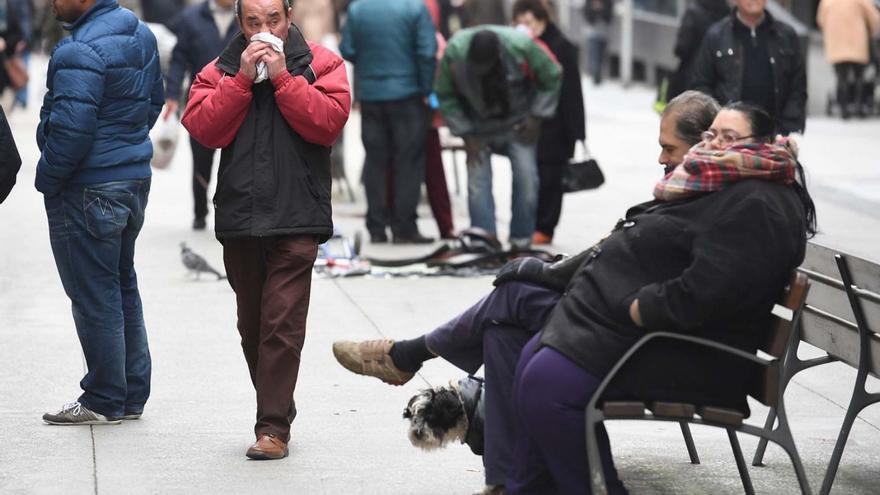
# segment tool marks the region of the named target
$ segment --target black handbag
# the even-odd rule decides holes
[[[582,143],[583,153],[583,159],[573,159],[564,169],[562,183],[563,191],[567,193],[599,188],[606,181],[597,161],[592,157],[587,149],[585,144]]]

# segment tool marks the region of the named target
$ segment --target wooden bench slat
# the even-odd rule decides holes
[[[804,311],[801,317],[802,340],[827,352],[854,367],[858,366],[859,352],[859,336],[855,329],[846,327],[837,322],[821,317],[811,311]],[[869,338],[871,362],[867,365],[869,373],[876,377],[880,377],[880,336],[874,334]]]
[[[698,408],[698,413],[702,419],[709,422],[718,423],[734,427],[738,427],[742,425],[745,417],[743,413],[735,410],[709,406],[707,406]]]
[[[692,404],[687,403],[671,402],[657,401],[649,404],[649,408],[655,416],[688,419],[692,418],[696,411],[696,407]]]

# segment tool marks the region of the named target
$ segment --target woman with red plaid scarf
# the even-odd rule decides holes
[[[631,208],[610,234],[590,250],[592,254],[578,267],[540,333],[527,343],[520,356],[514,384],[514,405],[518,428],[512,470],[505,493],[583,493],[589,485],[585,439],[584,409],[599,384],[616,361],[646,332],[669,331],[694,334],[756,353],[769,313],[793,270],[803,259],[806,239],[816,231],[814,206],[805,188],[794,141],[776,137],[774,121],[764,110],[737,102],[722,108],[701,141],[689,151],[683,162],[656,184],[654,201]],[[687,401],[735,408],[748,416],[746,389],[750,374],[745,364],[677,347],[664,350],[663,367],[649,358],[625,375],[614,389],[624,397],[629,392],[675,398],[688,389]],[[609,493],[626,493],[613,467],[605,429],[598,432]]]

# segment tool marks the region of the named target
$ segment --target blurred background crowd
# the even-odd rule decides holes
[[[595,86],[608,79],[657,87],[656,111],[662,111],[666,102],[686,89],[700,89],[725,102],[741,98],[750,92],[764,96],[756,99],[779,120],[782,133],[804,133],[806,115],[822,113],[848,119],[880,115],[877,85],[880,80],[880,0],[537,0],[533,2],[506,0],[425,0],[438,44],[437,61],[447,40],[469,27],[491,25],[520,26],[552,51],[568,78],[562,77],[561,101],[553,117],[543,116],[544,136],[537,146],[537,169],[541,181],[533,235],[517,239],[516,218],[511,223],[511,245],[550,244],[562,205],[559,167],[573,157],[575,141],[586,141],[585,122],[589,96],[580,86],[582,77]],[[203,66],[210,62],[239,30],[232,0],[120,0],[120,4],[134,11],[157,34],[166,80],[166,107],[162,119],[175,125],[185,103],[188,85]],[[452,148],[467,152],[469,164],[480,159],[475,143],[440,140],[447,123],[440,118],[437,101],[425,102],[435,115],[424,148],[424,171],[409,178],[398,178],[392,163],[371,174],[369,148],[361,179],[366,188],[367,226],[373,242],[388,242],[384,229],[371,222],[370,211],[413,202],[400,185],[406,183],[419,189],[424,184],[440,238],[452,238],[462,226],[453,224],[441,150]],[[28,104],[28,74],[32,54],[48,54],[66,32],[52,14],[51,0],[0,0],[0,103],[6,115]],[[296,0],[292,2],[294,21],[307,40],[319,43],[353,61],[352,36],[344,38],[351,6],[366,0]],[[751,8],[760,11],[759,23],[751,30],[756,43],[780,43],[778,55],[756,65],[747,61],[744,71],[756,74],[751,83],[745,78],[730,84],[727,72],[742,70],[721,29],[710,28]],[[190,139],[193,167],[193,229],[205,229],[209,212],[208,194],[215,152]],[[354,85],[356,108],[370,127],[381,122],[370,115],[370,88]],[[334,178],[347,180],[339,142],[333,155]],[[429,242],[434,239],[411,229],[396,237],[403,243]],[[762,38],[760,26],[779,26],[781,38]],[[349,72],[354,83],[370,70],[356,62]],[[516,174],[516,152],[488,144],[489,151],[510,156]],[[474,213],[485,210],[484,206],[470,203],[471,224],[481,226]],[[392,56],[380,63],[394,64]]]

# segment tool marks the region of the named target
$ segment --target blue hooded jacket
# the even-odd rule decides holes
[[[68,183],[91,184],[149,177],[152,146],[148,133],[156,121],[164,103],[164,91],[155,36],[131,11],[119,6],[116,0],[97,0],[94,5],[73,23],[63,25],[72,34],[58,43],[53,51],[47,74],[47,89],[37,130],[37,144],[42,153],[37,168],[35,187],[47,196],[57,195]]]

